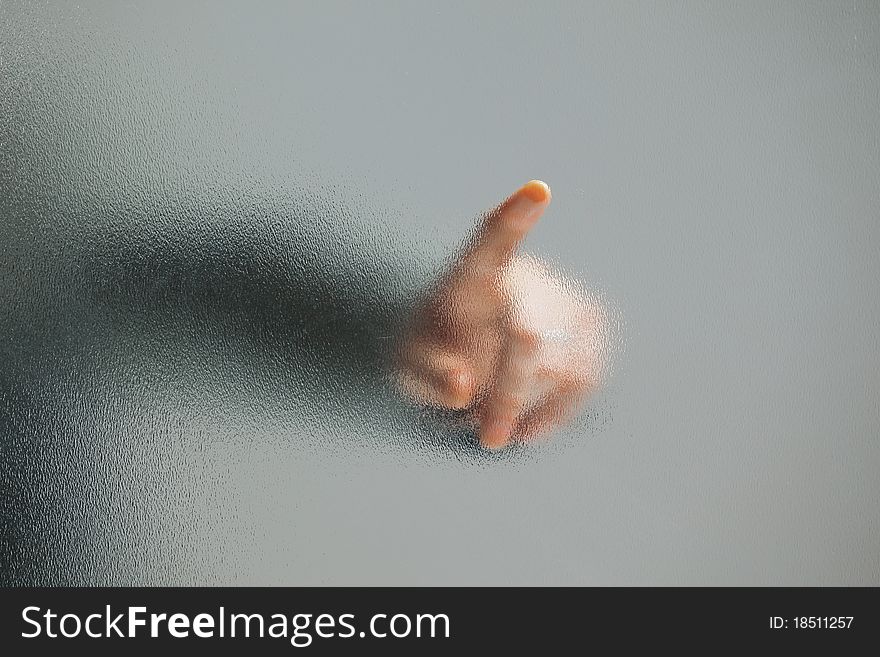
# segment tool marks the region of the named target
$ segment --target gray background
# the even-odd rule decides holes
[[[73,584],[567,584],[880,585],[880,403],[880,294],[880,6],[876,2],[498,3],[3,3],[0,7],[0,402],[3,582]],[[575,423],[544,446],[484,455],[450,417],[407,406],[383,376],[383,354],[410,302],[453,252],[479,212],[535,176],[551,183],[555,201],[526,246],[604,293],[620,321],[620,344],[612,377]]]

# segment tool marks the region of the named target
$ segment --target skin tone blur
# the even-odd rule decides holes
[[[547,433],[569,420],[579,409],[586,397],[598,387],[606,364],[609,320],[601,304],[579,285],[558,274],[536,258],[517,253],[521,240],[534,228],[552,200],[548,185],[533,179],[484,216],[464,248],[417,309],[396,353],[402,389],[422,404],[460,410],[477,431],[483,447],[500,450],[512,441],[528,441]]]

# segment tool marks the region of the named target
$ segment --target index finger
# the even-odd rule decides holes
[[[468,250],[468,255],[477,259],[483,265],[498,267],[505,265],[514,254],[518,245],[542,214],[544,210],[550,203],[551,197],[549,186],[540,180],[532,180],[525,184],[486,216],[478,229]]]

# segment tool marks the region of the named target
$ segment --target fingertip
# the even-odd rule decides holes
[[[498,420],[499,421],[492,421],[480,427],[480,441],[483,447],[490,450],[499,450],[506,446],[509,441],[513,428],[512,423]]]
[[[537,222],[550,201],[551,195],[549,186],[541,180],[532,180],[523,185],[509,196],[498,206],[484,217],[475,239],[472,251],[489,263],[498,266],[505,264],[515,252],[519,243]]]
[[[531,180],[521,187],[519,192],[535,203],[549,203],[552,197],[549,186],[544,182],[540,180]]]

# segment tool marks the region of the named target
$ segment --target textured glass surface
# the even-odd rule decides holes
[[[818,3],[344,3],[5,2],[0,14],[0,584],[880,584],[880,353],[877,338],[880,321],[880,10],[876,2]],[[484,211],[532,177],[550,183],[554,201],[524,242],[524,250],[603,297],[619,328],[613,370],[574,421],[540,444],[485,451],[455,412],[424,409],[401,395],[387,364],[407,318]]]

